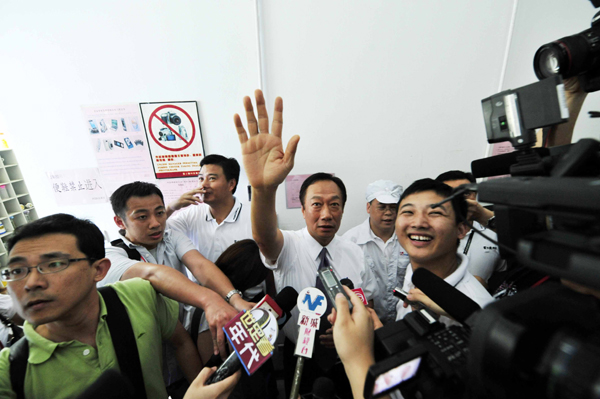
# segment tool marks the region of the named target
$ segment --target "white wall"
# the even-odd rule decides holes
[[[40,216],[63,211],[90,218],[114,237],[116,233],[109,204],[74,207],[57,207],[45,171],[97,166],[82,115],[81,105],[132,103],[151,101],[190,100],[198,101],[206,152],[224,152],[239,158],[239,145],[233,129],[232,116],[243,96],[257,88],[259,75],[254,4],[250,1],[116,1],[88,2],[60,1],[0,2],[0,45],[2,49],[0,99],[0,132],[8,133]]]
[[[270,109],[276,96],[284,97],[284,140],[298,133],[301,137],[293,175],[330,170],[347,182],[349,197],[341,233],[365,219],[364,190],[369,182],[382,178],[395,180],[405,187],[415,179],[435,175],[448,169],[469,169],[470,161],[485,155],[487,146],[479,101],[505,87],[518,87],[536,80],[531,67],[534,52],[540,44],[586,29],[594,10],[586,0],[524,0],[518,2],[513,39],[509,43],[512,15],[517,0],[477,1],[314,1],[292,2],[260,1],[263,70],[258,67],[255,1],[116,1],[90,2],[33,0],[29,2],[0,2],[0,46],[3,55],[0,67],[0,132],[8,133],[40,216],[62,211],[90,218],[113,235],[115,231],[109,204],[62,208],[55,203],[45,171],[97,166],[80,106],[174,100],[198,100],[206,152],[239,157],[239,146],[232,123],[232,113],[243,111],[241,99],[258,87],[261,72]],[[278,211],[282,228],[297,228],[303,224],[299,210],[285,210],[283,187],[278,194]],[[510,49],[504,82],[502,73],[508,44]]]

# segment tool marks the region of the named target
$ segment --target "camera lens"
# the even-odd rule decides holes
[[[170,113],[169,115],[169,119],[171,123],[175,125],[179,125],[181,123],[181,119],[178,115],[174,113]]]
[[[534,69],[537,77],[541,80],[557,74],[563,74],[569,70],[569,59],[568,54],[562,46],[556,43],[551,43],[543,46],[536,52],[534,59]]]

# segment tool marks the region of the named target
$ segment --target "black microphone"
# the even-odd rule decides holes
[[[298,293],[293,287],[287,286],[282,289],[276,296],[274,299],[277,304],[279,305],[283,312],[283,314],[277,321],[280,330],[284,326],[291,317],[291,310],[295,307],[297,303]]]
[[[477,303],[445,281],[428,270],[421,267],[414,271],[412,279],[413,284],[432,300],[441,307],[453,318],[457,321],[463,324],[472,314],[482,309]]]
[[[115,369],[110,369],[101,374],[99,378],[79,395],[76,399],[102,399],[106,398],[125,399],[130,399],[134,398],[134,390],[131,382]]]
[[[341,284],[350,288],[351,290],[355,288],[355,287],[352,281],[348,278],[343,278],[340,282]]]
[[[336,391],[334,382],[330,379],[326,377],[319,377],[314,381],[312,389],[312,399],[334,399]]]

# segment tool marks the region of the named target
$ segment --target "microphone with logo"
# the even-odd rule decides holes
[[[296,303],[298,295],[297,291],[293,288],[288,286],[282,289],[274,300],[267,294],[250,312],[257,312],[258,316],[257,323],[263,328],[270,324],[270,320],[277,320],[279,330],[289,319],[289,315]],[[230,376],[242,367],[242,362],[237,354],[234,350],[222,363],[214,374],[207,380],[207,385],[220,381]],[[212,367],[218,365],[221,360],[220,355],[213,355],[206,364],[205,367]],[[271,334],[271,344],[274,343],[278,335],[277,330]],[[282,317],[286,318],[279,324]]]

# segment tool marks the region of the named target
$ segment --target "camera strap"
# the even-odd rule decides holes
[[[109,330],[121,372],[133,385],[135,393],[134,398],[146,398],[145,388],[139,355],[135,337],[127,311],[114,289],[108,285],[98,289],[104,300],[107,310],[106,320]],[[9,356],[10,366],[10,377],[12,388],[18,399],[25,399],[24,390],[24,385],[29,353],[28,339],[21,339],[11,347]]]

